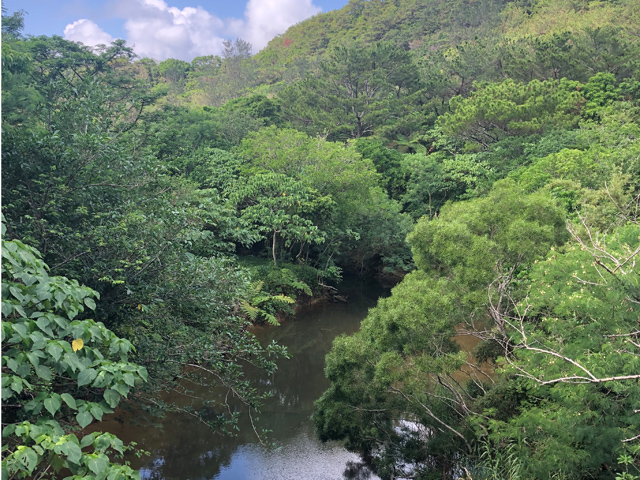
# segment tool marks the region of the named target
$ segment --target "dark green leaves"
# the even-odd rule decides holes
[[[99,476],[117,475],[121,467],[111,464],[105,454],[89,455],[82,452],[77,438],[73,435],[65,435],[58,420],[64,420],[64,425],[73,424],[73,417],[81,429],[87,426],[95,419],[101,420],[104,413],[111,413],[120,401],[121,394],[109,387],[124,389],[121,395],[126,395],[135,382],[146,378],[146,369],[127,362],[125,355],[132,347],[128,341],[119,339],[102,325],[91,320],[71,320],[83,309],[82,304],[96,308],[93,298],[95,292],[63,277],[47,276],[47,266],[40,261],[38,252],[16,241],[10,242],[2,240],[3,279],[2,302],[12,307],[8,316],[3,317],[2,332],[11,336],[2,358],[3,366],[17,375],[2,374],[3,418],[11,419],[3,430],[4,444],[3,475],[30,476],[44,464],[69,468],[74,475],[83,472],[86,467]],[[124,446],[114,437],[105,437],[108,443],[99,447],[105,452],[110,447],[121,453]],[[86,338],[87,343],[75,353],[71,347],[72,340],[78,343],[77,336]],[[85,392],[82,399],[74,398],[78,388],[92,385],[92,389]],[[42,299],[38,292],[51,292],[52,296]],[[107,405],[94,395],[95,390],[106,400]],[[128,470],[124,478],[131,478],[133,471]]]
[[[78,376],[78,386],[84,386],[90,384],[95,379],[97,375],[97,371],[93,369],[88,369],[81,371]]]

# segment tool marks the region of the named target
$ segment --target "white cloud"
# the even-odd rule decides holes
[[[274,37],[286,31],[288,27],[295,24],[320,12],[320,8],[314,5],[311,0],[249,0],[245,12],[246,22],[241,30],[240,36],[252,43],[255,52],[261,49]]]
[[[199,6],[181,8],[173,7],[163,0],[119,0],[116,4],[115,16],[125,19],[124,29],[127,33],[127,43],[132,46],[138,55],[161,60],[168,58],[176,58],[189,61],[195,57],[203,55],[220,54],[223,49],[222,43],[225,38],[241,37],[253,44],[254,53],[263,48],[271,38],[284,32],[290,26],[320,12],[320,8],[313,5],[312,0],[248,0],[243,20],[232,18],[223,20]],[[110,41],[111,37],[93,22],[83,19],[65,27],[65,38],[93,45]]]
[[[139,55],[158,59],[175,58],[186,60],[190,60],[197,56],[217,53],[221,51],[223,39],[220,34],[224,31],[224,23],[218,18],[200,7],[186,7],[182,9],[170,7],[163,0],[138,0],[130,2],[121,10],[126,19],[124,27],[128,34],[127,40]]]
[[[86,45],[94,46],[100,44],[109,44],[113,39],[113,37],[101,29],[97,24],[90,20],[86,19],[82,19],[67,25],[64,30],[64,35],[67,40],[75,41],[84,43]]]

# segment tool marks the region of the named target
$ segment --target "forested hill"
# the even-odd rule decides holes
[[[589,73],[562,65],[564,70],[552,70],[560,65],[552,57],[560,55],[570,56],[588,47],[596,50],[589,52],[595,62],[598,56],[622,54],[622,45],[629,40],[634,44],[639,34],[640,11],[636,1],[595,1],[547,0],[516,1],[496,0],[461,1],[407,0],[384,1],[374,0],[352,0],[342,9],[320,14],[297,25],[275,38],[256,56],[264,82],[288,78],[292,71],[303,71],[334,47],[352,45],[368,46],[380,42],[389,42],[410,52],[417,62],[427,68],[431,64],[444,68],[470,85],[473,80],[510,77],[525,80],[567,76],[581,80]],[[618,38],[618,51],[611,45],[605,46],[599,37],[605,32]],[[461,64],[473,60],[473,68],[457,71]],[[611,63],[608,68],[620,68]],[[612,59],[600,58],[604,63]]]
[[[200,370],[255,412],[268,392],[246,381],[243,368],[252,363],[270,374],[285,351],[277,345],[260,346],[248,327],[293,314],[292,304],[335,293],[345,272],[397,283],[390,297],[381,300],[354,335],[337,339],[325,365],[330,386],[318,402],[314,420],[320,438],[341,440],[370,463],[381,478],[582,479],[636,480],[640,473],[640,6],[638,1],[383,1],[356,1],[293,27],[256,56],[242,39],[226,42],[222,56],[200,56],[191,61],[139,59],[123,41],[92,48],[56,37],[24,37],[21,13],[2,18],[2,83],[3,343],[3,467],[11,478],[46,478],[51,468],[99,478],[140,478],[136,472],[113,461],[124,446],[113,435],[76,437],[74,433],[110,412],[127,397],[151,414],[182,408],[158,402],[158,391],[177,389]],[[202,412],[187,410],[219,430],[232,432],[239,422],[234,410],[211,401]],[[480,341],[471,356],[461,350],[453,338],[463,331]]]
[[[493,40],[498,47],[527,36],[544,38],[567,32],[582,34],[588,29],[616,26],[623,35],[637,35],[637,3],[630,1],[553,1],[545,0],[513,1],[487,0],[471,1],[457,0],[446,2],[427,0],[397,0],[393,1],[361,0],[352,0],[342,9],[319,14],[290,28],[285,33],[274,38],[258,56],[268,58],[278,57],[285,61],[302,57],[311,58],[324,53],[332,47],[354,42],[369,44],[381,41],[388,41],[413,51],[420,56],[439,49],[471,41]]]

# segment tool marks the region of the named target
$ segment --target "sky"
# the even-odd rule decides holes
[[[106,44],[117,38],[124,38],[140,57],[149,57],[159,60],[174,58],[189,61],[198,56],[221,54],[223,40],[240,37],[252,44],[254,53],[262,49],[273,37],[286,31],[288,27],[316,14],[340,8],[347,4],[349,0],[3,0],[8,15],[20,9],[26,12],[24,33],[28,35],[57,35],[89,45]]]

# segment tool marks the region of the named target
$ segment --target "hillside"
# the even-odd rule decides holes
[[[638,4],[634,0],[610,1],[535,0],[518,2],[502,0],[455,1],[445,2],[430,0],[352,1],[342,9],[320,14],[288,29],[285,33],[275,38],[255,57],[266,80],[281,79],[287,70],[314,63],[333,47],[351,44],[368,45],[378,42],[390,42],[412,52],[417,61],[426,60],[438,52],[444,52],[466,43],[484,45],[484,53],[495,52],[484,58],[489,68],[495,67],[494,58],[497,52],[503,51],[515,42],[524,42],[530,48],[535,42],[568,33],[579,38],[589,30],[611,27],[616,29],[616,34],[624,41],[636,42],[639,34],[640,16]]]

